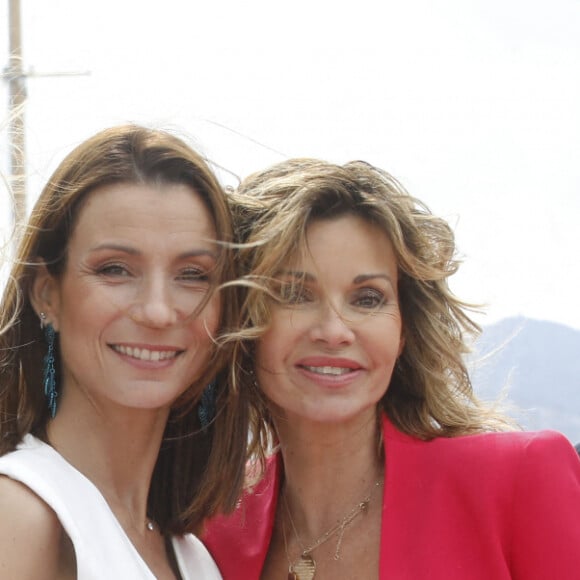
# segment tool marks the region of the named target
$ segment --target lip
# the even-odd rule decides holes
[[[299,359],[295,364],[300,367],[336,367],[345,368],[353,370],[359,370],[363,368],[361,364],[354,360],[349,358],[340,357],[318,356],[310,356]]]
[[[313,357],[306,357],[297,361],[295,366],[298,372],[310,381],[322,387],[335,389],[349,385],[364,372],[364,368],[357,362],[352,359],[322,356],[317,356]]]
[[[108,345],[111,350],[126,361],[139,366],[149,368],[157,368],[171,365],[184,351],[180,348],[168,345],[157,345],[138,343],[110,343]]]

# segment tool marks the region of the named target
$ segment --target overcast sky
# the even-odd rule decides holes
[[[318,0],[270,1],[156,2],[136,1],[21,0],[25,68],[36,73],[90,71],[90,76],[29,78],[26,116],[29,196],[31,204],[56,165],[78,142],[106,126],[127,121],[176,129],[190,137],[195,147],[239,177],[289,156],[314,156],[337,162],[361,158],[384,168],[455,227],[460,254],[466,261],[451,285],[465,299],[489,304],[483,325],[516,314],[563,323],[580,330],[580,309],[578,305],[580,228],[580,0],[408,0],[401,2],[358,0],[351,2]],[[1,0],[0,65],[6,65],[8,45],[6,25],[8,0]],[[0,190],[4,232],[8,223],[7,190]],[[0,152],[7,149],[6,129],[0,131]],[[7,104],[7,83],[1,83],[1,102]],[[7,158],[2,155],[0,170],[7,173]]]

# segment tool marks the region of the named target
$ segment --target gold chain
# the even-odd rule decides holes
[[[358,503],[340,520],[307,547],[304,547],[296,528],[287,501],[286,494],[283,494],[283,499],[288,518],[297,541],[302,551],[301,556],[302,559],[309,557],[315,570],[316,564],[310,553],[333,537],[338,533],[339,535],[334,556],[335,561],[340,559],[340,551],[344,534],[346,527],[352,523],[360,513],[368,510],[372,494],[372,488],[371,491],[363,500]],[[286,555],[289,565],[289,572],[292,573],[296,566],[296,562],[292,562],[289,556],[286,533],[286,527],[283,522],[282,529]],[[373,488],[381,485],[380,480],[374,483]]]

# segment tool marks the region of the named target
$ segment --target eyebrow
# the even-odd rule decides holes
[[[110,243],[102,243],[90,248],[90,253],[106,250],[110,250],[122,252],[131,255],[136,256],[142,254],[139,250],[133,247],[120,244]],[[193,250],[189,250],[179,254],[178,258],[181,259],[193,258],[201,256],[208,256],[214,259],[218,259],[216,253],[205,249],[197,249]]]
[[[367,274],[362,274],[355,277],[353,281],[356,284],[364,283],[365,281],[378,278],[383,279],[390,283],[392,286],[392,278],[388,274],[382,273],[371,273]]]
[[[357,276],[353,280],[353,284],[360,284],[370,280],[379,278],[385,280],[392,285],[393,285],[392,277],[387,274],[383,273],[370,273],[366,274],[361,274]],[[313,282],[317,279],[313,275],[308,273],[299,271],[288,270],[283,272],[282,270],[281,275],[290,276],[294,278],[298,278],[306,282]]]
[[[288,276],[310,282],[315,282],[315,277],[308,273],[299,271],[289,270],[285,270],[279,274],[283,276]]]

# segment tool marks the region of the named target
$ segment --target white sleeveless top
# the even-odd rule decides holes
[[[99,491],[94,484],[72,466],[53,448],[29,434],[23,440],[15,451],[0,457],[0,473],[24,484],[53,509],[73,544],[76,556],[78,580],[154,580],[155,576],[135,548]],[[201,541],[191,534],[173,538],[172,542],[181,575],[184,580],[221,580],[221,575],[215,563]]]

